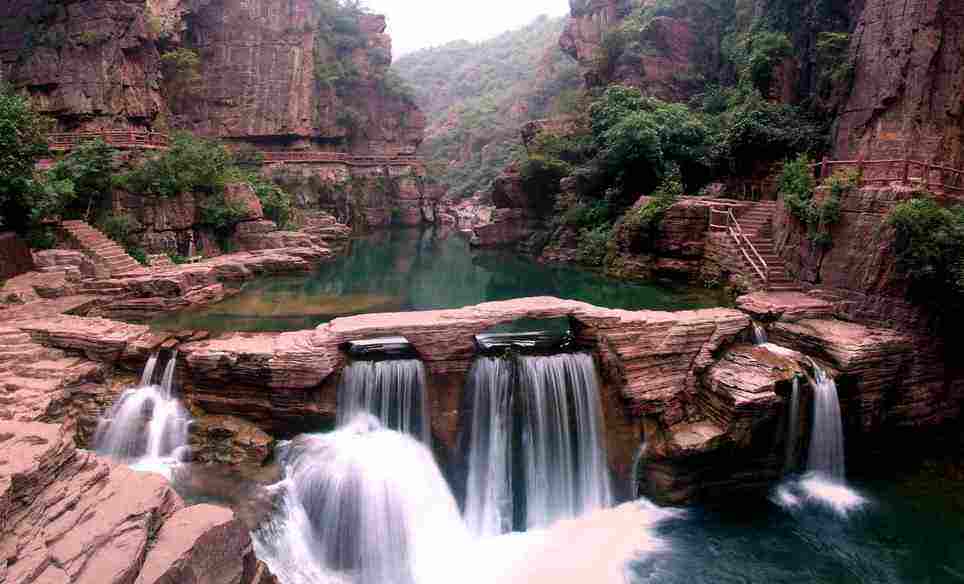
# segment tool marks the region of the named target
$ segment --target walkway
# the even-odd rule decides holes
[[[830,160],[826,158],[813,166],[817,177],[822,180],[832,176],[837,169],[854,169],[861,173],[860,185],[897,183],[922,186],[927,189],[938,191],[951,191],[964,193],[964,170],[957,169],[937,164],[907,159],[855,160]]]
[[[141,273],[145,272],[144,267],[126,253],[122,247],[83,221],[72,220],[62,222],[60,228],[78,245],[80,250],[89,256],[99,268],[106,270],[112,277],[124,274]]]
[[[776,252],[773,237],[772,219],[776,211],[776,201],[760,201],[747,206],[738,219],[731,208],[721,209],[711,208],[710,230],[728,233],[731,243],[740,254],[739,262],[744,265],[747,275],[764,290],[773,291],[796,291],[801,289],[788,274],[784,260]]]

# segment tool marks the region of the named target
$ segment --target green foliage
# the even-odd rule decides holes
[[[742,83],[748,83],[764,95],[769,95],[773,80],[773,70],[781,61],[792,54],[793,47],[787,34],[763,28],[759,28],[739,36],[733,44],[727,46],[729,52],[728,56],[736,65]]]
[[[100,43],[104,40],[98,33],[91,31],[83,31],[78,35],[77,39],[77,43],[84,46],[93,46]]]
[[[849,55],[849,49],[851,41],[851,34],[844,32],[822,32],[817,35],[816,49],[818,70],[817,92],[826,98],[835,91],[849,91],[852,85],[854,72],[854,64]]]
[[[111,187],[111,176],[114,158],[116,151],[99,138],[79,144],[47,172],[45,182],[54,185],[53,190],[70,196],[61,201],[58,209],[52,208],[40,217],[55,215],[62,215],[66,218],[86,218],[89,212],[103,203],[108,198]],[[67,188],[69,182],[71,187]]]
[[[176,265],[182,265],[188,263],[188,258],[176,253],[167,253],[168,256],[172,263]]]
[[[931,196],[915,198],[896,205],[888,219],[888,224],[894,228],[895,236],[894,244],[899,266],[911,281],[911,295],[949,313],[959,308],[964,297],[964,207],[958,206],[948,209],[937,204]]]
[[[116,185],[130,192],[168,197],[174,197],[182,193],[215,194],[221,193],[229,177],[229,170],[234,161],[230,152],[218,142],[195,137],[191,134],[182,132],[173,136],[170,149],[146,161],[133,170],[115,177]]]
[[[244,207],[239,203],[227,200],[222,191],[204,198],[200,205],[200,223],[212,229],[223,240],[228,237],[236,225],[247,216]]]
[[[607,246],[612,234],[612,227],[609,225],[599,225],[594,228],[585,228],[580,231],[577,252],[577,258],[579,262],[587,265],[600,266],[605,258],[607,251]]]
[[[615,184],[621,185],[623,193],[630,196],[651,190],[672,166],[693,166],[705,164],[709,153],[709,130],[701,117],[682,104],[672,104],[644,96],[637,89],[623,86],[610,86],[600,99],[591,105],[590,112],[593,137],[599,152],[599,160]]]
[[[627,212],[624,221],[624,226],[634,231],[636,235],[635,239],[639,242],[641,249],[646,250],[650,249],[658,234],[659,227],[666,212],[683,193],[683,185],[678,173],[674,172],[667,176],[652,194],[650,200],[643,205]]]
[[[33,195],[38,186],[34,178],[34,168],[37,160],[48,154],[46,135],[51,122],[35,112],[26,98],[15,94],[10,88],[0,85],[0,225],[23,232],[27,229]]]
[[[125,249],[126,253],[143,265],[147,265],[147,259],[146,252],[139,246],[135,235],[138,226],[135,220],[127,214],[117,214],[108,212],[99,216],[95,224],[98,229]]]
[[[52,249],[56,246],[57,240],[53,228],[47,226],[39,225],[30,229],[27,234],[27,243],[32,250],[45,250]]]
[[[261,203],[265,216],[270,220],[276,223],[282,230],[290,226],[292,216],[291,214],[292,200],[290,194],[274,183],[255,175],[248,178],[247,182],[250,184]]]
[[[522,183],[524,191],[537,201],[552,201],[553,196],[559,192],[559,183],[561,179],[568,175],[572,167],[565,162],[549,156],[536,154],[527,158],[521,168]]]
[[[196,50],[182,47],[172,50],[161,55],[161,66],[165,82],[170,96],[176,99],[188,97],[195,94],[200,80],[200,68],[201,62],[199,54]]]
[[[829,246],[832,242],[829,229],[840,219],[840,200],[842,196],[859,185],[861,177],[856,171],[843,171],[836,173],[823,184],[829,191],[819,204],[814,197],[815,183],[810,159],[804,154],[796,159],[785,163],[778,181],[778,190],[791,214],[807,227],[809,239],[818,245]]]
[[[438,170],[434,177],[454,196],[467,197],[490,189],[494,180],[507,165],[521,156],[519,150],[519,128],[527,121],[552,117],[557,114],[578,114],[584,111],[582,96],[582,76],[578,65],[559,51],[558,40],[566,19],[541,17],[524,27],[478,43],[460,41],[411,53],[396,60],[392,68],[414,91],[415,101],[426,115],[429,127],[439,129],[429,133],[420,150],[430,166]]]

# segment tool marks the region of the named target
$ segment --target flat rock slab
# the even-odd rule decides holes
[[[17,322],[16,326],[22,330],[30,333],[36,341],[46,346],[67,350],[82,352],[94,361],[115,362],[121,359],[130,348],[138,354],[150,350],[141,341],[146,338],[156,340],[158,347],[165,339],[158,336],[151,336],[148,326],[128,324],[108,319],[61,315],[55,317]]]
[[[828,318],[833,315],[834,307],[830,302],[799,292],[768,292],[762,291],[741,296],[736,300],[738,308],[750,314],[758,320],[767,321],[783,320],[792,322],[803,319]]]

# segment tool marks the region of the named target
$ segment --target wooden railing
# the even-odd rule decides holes
[[[68,151],[85,142],[99,138],[112,147],[123,149],[167,149],[170,145],[170,138],[165,134],[155,132],[119,131],[59,133],[49,135],[48,139],[51,150],[58,151]],[[420,159],[413,154],[383,155],[355,155],[337,152],[301,151],[261,151],[264,163],[340,163],[352,166],[402,166],[417,165],[421,163]]]
[[[165,134],[155,132],[137,131],[104,131],[101,132],[63,133],[49,134],[48,139],[50,149],[57,151],[68,151],[80,144],[99,138],[112,147],[124,149],[142,148],[147,149],[157,149],[170,147],[169,137]]]
[[[769,267],[766,262],[743,230],[733,213],[733,209],[724,209],[710,208],[710,230],[728,232],[747,262],[761,279],[765,288],[769,288]]]
[[[908,159],[856,160],[829,160],[825,157],[821,162],[813,165],[817,178],[822,180],[832,176],[835,170],[843,168],[852,168],[860,172],[860,184],[887,183],[898,183],[919,185],[929,189],[964,192],[964,171],[941,165]]]
[[[419,157],[411,155],[383,156],[363,155],[353,155],[344,153],[309,151],[268,151],[262,152],[263,162],[269,163],[341,163],[353,166],[402,166],[420,164]]]

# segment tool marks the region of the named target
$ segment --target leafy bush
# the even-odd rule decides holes
[[[251,176],[247,181],[251,186],[261,203],[266,217],[277,224],[279,228],[284,229],[290,226],[292,201],[290,194],[274,183],[265,180],[258,176]]]
[[[223,242],[231,233],[236,225],[246,217],[246,211],[242,205],[226,199],[223,192],[208,196],[200,203],[200,223],[211,228]]]
[[[911,293],[918,299],[931,303],[948,311],[961,305],[961,301],[964,297],[964,207],[958,206],[948,209],[941,206],[928,196],[915,198],[896,205],[888,219],[888,224],[894,228],[895,234],[894,246],[899,267],[908,277],[911,283]]]
[[[110,191],[114,157],[117,152],[101,139],[97,138],[78,145],[48,171],[46,177],[47,182],[60,184],[61,192],[68,193],[64,186],[68,182],[72,184],[70,200],[64,200],[57,211],[48,214],[61,214],[70,218],[86,218],[92,210],[102,205]]]
[[[190,134],[182,132],[174,135],[170,149],[161,154],[149,159],[133,170],[115,177],[116,185],[130,192],[168,197],[175,197],[182,193],[217,194],[222,192],[228,178],[229,170],[234,161],[230,152],[220,143],[195,137]]]
[[[555,194],[559,192],[559,183],[561,179],[568,175],[571,170],[571,166],[565,162],[552,157],[535,154],[525,160],[520,171],[523,188],[535,201],[540,202],[552,201]]]
[[[0,84],[0,225],[25,233],[28,228],[33,195],[37,186],[33,176],[36,160],[48,154],[46,134],[51,125],[50,121],[34,111],[28,99],[16,94],[7,86]]]
[[[832,242],[829,229],[840,219],[840,200],[842,196],[859,185],[861,178],[856,170],[839,171],[825,181],[824,185],[828,190],[828,195],[819,205],[814,198],[815,183],[810,159],[804,154],[796,159],[785,163],[778,181],[778,190],[791,214],[808,227],[808,238],[818,245],[829,246]]]
[[[200,79],[200,70],[201,62],[200,55],[196,50],[182,47],[172,50],[161,55],[161,66],[165,82],[170,95],[175,98],[182,98],[190,96],[196,93]]]
[[[628,211],[624,219],[624,226],[635,232],[635,239],[643,250],[647,250],[651,248],[658,234],[660,224],[667,211],[683,193],[682,183],[678,173],[674,172],[664,179],[657,190],[651,194],[651,199],[641,207]]]
[[[580,231],[577,253],[577,258],[579,262],[587,265],[598,266],[602,264],[607,252],[607,246],[612,234],[612,226],[608,225],[600,225],[594,228],[585,228]]]

